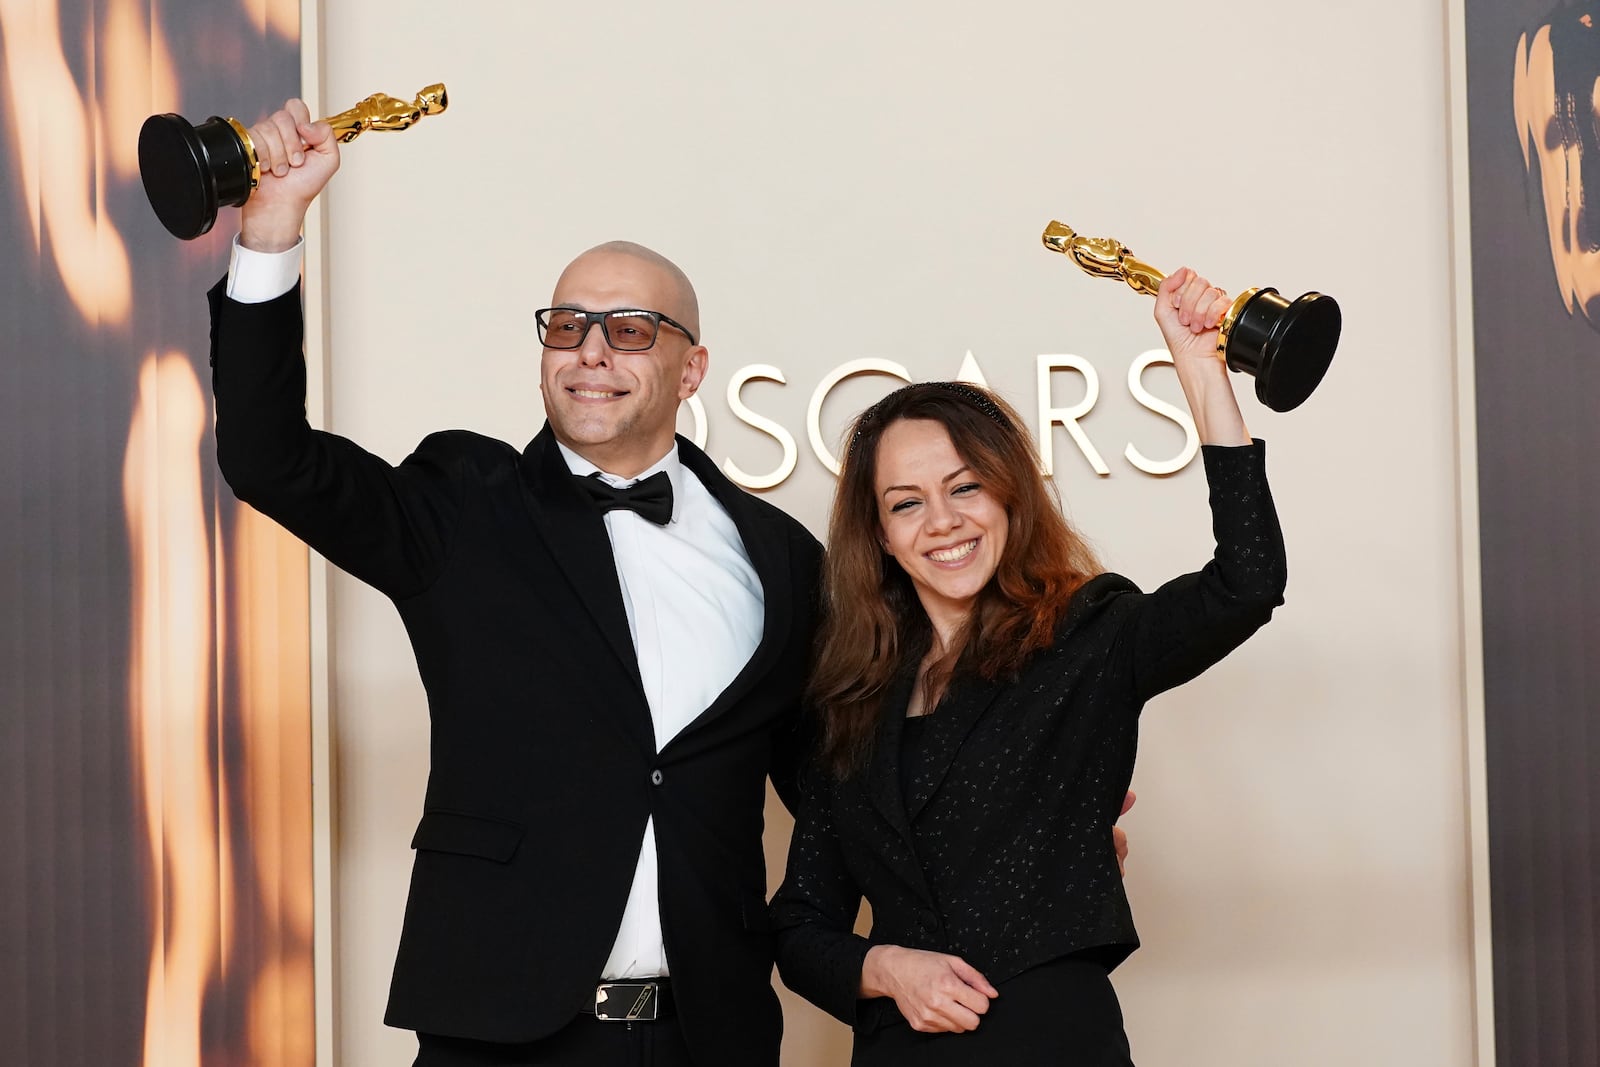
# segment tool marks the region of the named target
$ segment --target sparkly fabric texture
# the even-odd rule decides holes
[[[843,1021],[869,1031],[887,1004],[857,1000],[863,959],[872,944],[892,944],[957,954],[998,984],[1039,963],[1080,952],[1113,968],[1139,945],[1114,853],[1111,830],[1133,772],[1139,711],[1152,696],[1194,678],[1248,638],[1282,602],[1287,570],[1281,534],[1265,476],[1265,446],[1259,440],[1249,446],[1203,448],[1217,548],[1211,562],[1146,594],[1121,575],[1102,574],[1077,591],[1053,642],[1008,683],[959,676],[926,722],[902,781],[902,733],[915,670],[908,664],[885,703],[869,767],[842,782],[813,769],[792,839],[785,881],[771,903],[780,972],[786,985]],[[874,926],[869,940],[851,933],[863,896],[873,905]]]

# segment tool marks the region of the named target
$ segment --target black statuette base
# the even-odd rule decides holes
[[[252,165],[248,151],[229,121],[216,115],[195,127],[180,116],[171,113],[150,116],[141,128],[138,147],[141,176],[148,199],[163,225],[175,236],[188,241],[206,234],[214,225],[220,206],[241,206],[251,194]]]
[[[1257,398],[1271,410],[1282,412],[1290,411],[1305,401],[1324,377],[1334,355],[1343,320],[1336,300],[1321,293],[1306,293],[1291,303],[1273,288],[1263,288],[1242,309],[1229,335],[1225,353],[1228,368],[1255,376]]]

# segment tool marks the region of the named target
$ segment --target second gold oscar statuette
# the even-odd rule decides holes
[[[1304,402],[1324,377],[1337,345],[1342,323],[1341,311],[1334,299],[1318,292],[1307,293],[1291,302],[1267,286],[1248,289],[1235,298],[1218,325],[1217,352],[1229,368],[1255,377],[1257,397],[1268,407],[1277,411],[1289,411]],[[1083,236],[1064,223],[1052,220],[1041,235],[1045,248],[1069,256],[1087,275],[1120,280],[1137,292],[1154,296],[1167,275],[1134,256],[1128,246],[1113,238]]]

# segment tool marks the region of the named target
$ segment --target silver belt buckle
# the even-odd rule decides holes
[[[659,997],[655,983],[612,982],[599,984],[596,991],[594,1011],[597,1019],[605,1021],[655,1021],[658,1016]]]

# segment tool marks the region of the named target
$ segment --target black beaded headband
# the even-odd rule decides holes
[[[984,390],[965,382],[955,381],[933,381],[907,385],[889,394],[867,409],[858,420],[850,445],[849,451],[852,455],[857,444],[871,426],[878,421],[886,407],[893,401],[912,390],[934,388],[962,398],[1003,428],[1010,428],[1010,422],[991,395]]]

